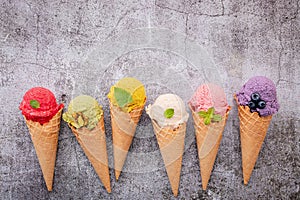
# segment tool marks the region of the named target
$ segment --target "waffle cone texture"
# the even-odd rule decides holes
[[[74,127],[70,125],[69,126],[72,130],[73,134],[75,135],[78,142],[85,153],[85,154],[91,163],[100,179],[109,194],[111,192],[110,177],[109,173],[108,160],[106,145],[106,140],[104,122],[104,117],[102,116],[97,125],[94,129],[90,130],[84,127],[77,129]]]
[[[112,130],[113,148],[114,160],[115,176],[118,181],[120,175],[127,156],[128,151],[131,145],[133,138],[135,134],[136,128],[142,114],[144,107],[144,105],[140,107],[135,109],[128,113],[123,111],[118,107],[113,105],[110,103],[111,122]]]
[[[176,128],[168,127],[170,126],[164,127],[160,127],[153,119],[152,122],[153,127],[161,153],[166,169],[169,180],[174,196],[178,196],[178,190],[180,182],[180,177],[182,162],[182,157],[184,150],[184,142],[186,131],[186,123],[181,124]]]
[[[213,122],[208,125],[204,125],[204,119],[200,117],[198,113],[193,111],[191,107],[190,108],[193,116],[195,132],[197,145],[198,153],[200,168],[202,182],[202,186],[203,190],[206,190],[211,174],[215,161],[222,138],[222,134],[224,130],[228,116],[230,108],[229,108],[220,122]]]
[[[272,115],[268,116],[261,117],[257,112],[250,112],[249,106],[243,106],[239,105],[238,100],[235,95],[235,97],[238,107],[238,111],[240,123],[240,137],[241,141],[242,161],[243,172],[244,184],[247,185],[251,176],[253,170],[261,148],[263,142],[268,130],[268,128],[272,118]]]
[[[54,173],[56,158],[60,125],[60,121],[62,112],[62,108],[53,117],[50,121],[42,125],[38,122],[33,122],[35,121],[27,120],[24,115],[25,120],[36,152],[43,175],[48,191],[52,191]]]

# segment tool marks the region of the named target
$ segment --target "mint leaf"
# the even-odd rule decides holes
[[[131,94],[125,90],[124,89],[115,87],[114,90],[114,96],[116,100],[119,107],[123,107],[129,103],[131,103],[133,100]]]
[[[212,119],[214,122],[218,122],[222,120],[222,119],[221,115],[215,114],[214,114]]]
[[[202,111],[198,112],[199,116],[203,118],[204,118],[204,124],[207,125],[208,125],[212,122],[210,121],[217,122],[218,122],[222,120],[222,116],[217,114],[214,114],[215,110],[214,107],[209,108],[206,112],[204,111]]]
[[[211,121],[211,118],[208,117],[204,119],[204,123],[205,125],[209,125]]]
[[[170,118],[173,117],[174,113],[174,109],[173,108],[169,108],[165,110],[164,115],[166,118]]]
[[[214,113],[214,108],[212,107],[210,108],[209,108],[207,112],[210,118],[212,118]]]
[[[200,117],[205,118],[206,118],[207,114],[205,111],[199,111],[198,113]]]
[[[40,108],[40,103],[36,100],[30,100],[30,105],[31,107],[36,109],[39,108]]]

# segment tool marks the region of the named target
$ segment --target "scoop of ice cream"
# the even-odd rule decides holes
[[[239,104],[245,106],[249,106],[251,112],[258,112],[260,116],[265,116],[272,115],[278,111],[280,106],[277,100],[276,93],[276,87],[274,83],[269,79],[263,76],[255,76],[248,80],[238,93],[236,94]]]
[[[129,112],[136,108],[140,107],[144,105],[146,100],[146,94],[144,86],[140,81],[134,78],[128,77],[127,77],[118,81],[115,85],[111,87],[108,97],[113,105],[116,106],[120,107],[123,111],[128,112]]]
[[[211,83],[207,83],[199,86],[196,91],[193,95],[189,102],[189,104],[193,110],[193,111],[197,112],[204,111],[208,111],[208,109],[213,107],[215,113],[224,116],[226,112],[229,108],[224,91],[220,86]]]
[[[79,129],[77,128],[85,127],[91,130],[95,127],[101,118],[103,114],[103,112],[102,108],[94,98],[90,96],[84,95],[80,95],[82,96],[78,96],[71,101],[68,107],[68,111],[63,114],[63,120],[70,124],[76,128]]]
[[[27,91],[23,97],[23,99],[19,107],[20,110],[22,110],[22,114],[26,117],[27,120],[31,120],[35,122],[40,122],[38,123],[43,124],[49,122],[56,113],[62,108],[63,108],[63,104],[58,105],[55,98],[54,94],[49,90],[45,88],[41,87],[34,87]]]
[[[187,122],[189,116],[187,112],[186,111],[184,103],[180,97],[174,94],[163,94],[158,97],[155,101],[153,105],[148,105],[146,109],[147,114],[149,115],[152,120],[155,120],[160,127],[171,126],[175,128],[176,127],[180,124],[186,122]]]

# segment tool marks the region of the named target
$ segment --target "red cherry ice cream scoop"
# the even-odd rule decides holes
[[[49,122],[52,118],[64,105],[62,104],[58,105],[55,98],[54,94],[49,90],[45,88],[41,87],[34,87],[27,91],[24,96],[19,108],[22,110],[22,114],[26,117],[27,120],[31,120],[35,122],[40,122],[38,123],[43,124]]]

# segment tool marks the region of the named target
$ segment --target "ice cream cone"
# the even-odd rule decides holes
[[[33,122],[35,121],[28,120],[24,117],[26,121],[36,153],[39,161],[46,184],[48,191],[52,191],[54,172],[58,142],[58,138],[60,126],[60,122],[62,111],[62,107],[53,118],[48,122],[42,125],[38,122]]]
[[[115,174],[117,181],[119,177],[126,159],[128,151],[132,142],[136,129],[138,123],[144,108],[144,105],[141,107],[135,109],[128,113],[123,111],[118,107],[111,104],[110,105],[111,120],[112,130],[113,148],[114,154],[114,162]]]
[[[222,137],[222,133],[224,129],[230,108],[230,106],[225,115],[220,122],[211,123],[208,125],[204,125],[204,119],[200,117],[198,113],[193,111],[190,106],[194,122],[195,132],[197,144],[198,154],[200,166],[202,185],[203,190],[206,190],[210,177],[214,164]]]
[[[235,98],[238,105],[238,109],[240,124],[240,136],[241,140],[242,160],[244,184],[247,185],[253,170],[261,148],[263,142],[267,132],[270,122],[272,118],[272,115],[262,117],[256,112],[251,112],[248,106],[240,106],[236,97]]]
[[[77,129],[73,126],[69,125],[72,130],[73,134],[75,135],[77,140],[81,146],[85,153],[95,170],[106,189],[110,194],[111,190],[110,179],[108,164],[108,159],[106,147],[106,140],[104,124],[104,117],[102,116],[98,123],[96,127],[91,130],[88,129],[84,127]]]
[[[178,190],[180,181],[180,177],[182,162],[182,157],[184,150],[184,142],[186,130],[186,123],[180,124],[177,128],[173,128],[169,126],[165,127],[160,127],[153,119],[152,121],[154,130],[164,162],[169,179],[174,196],[178,196]]]

